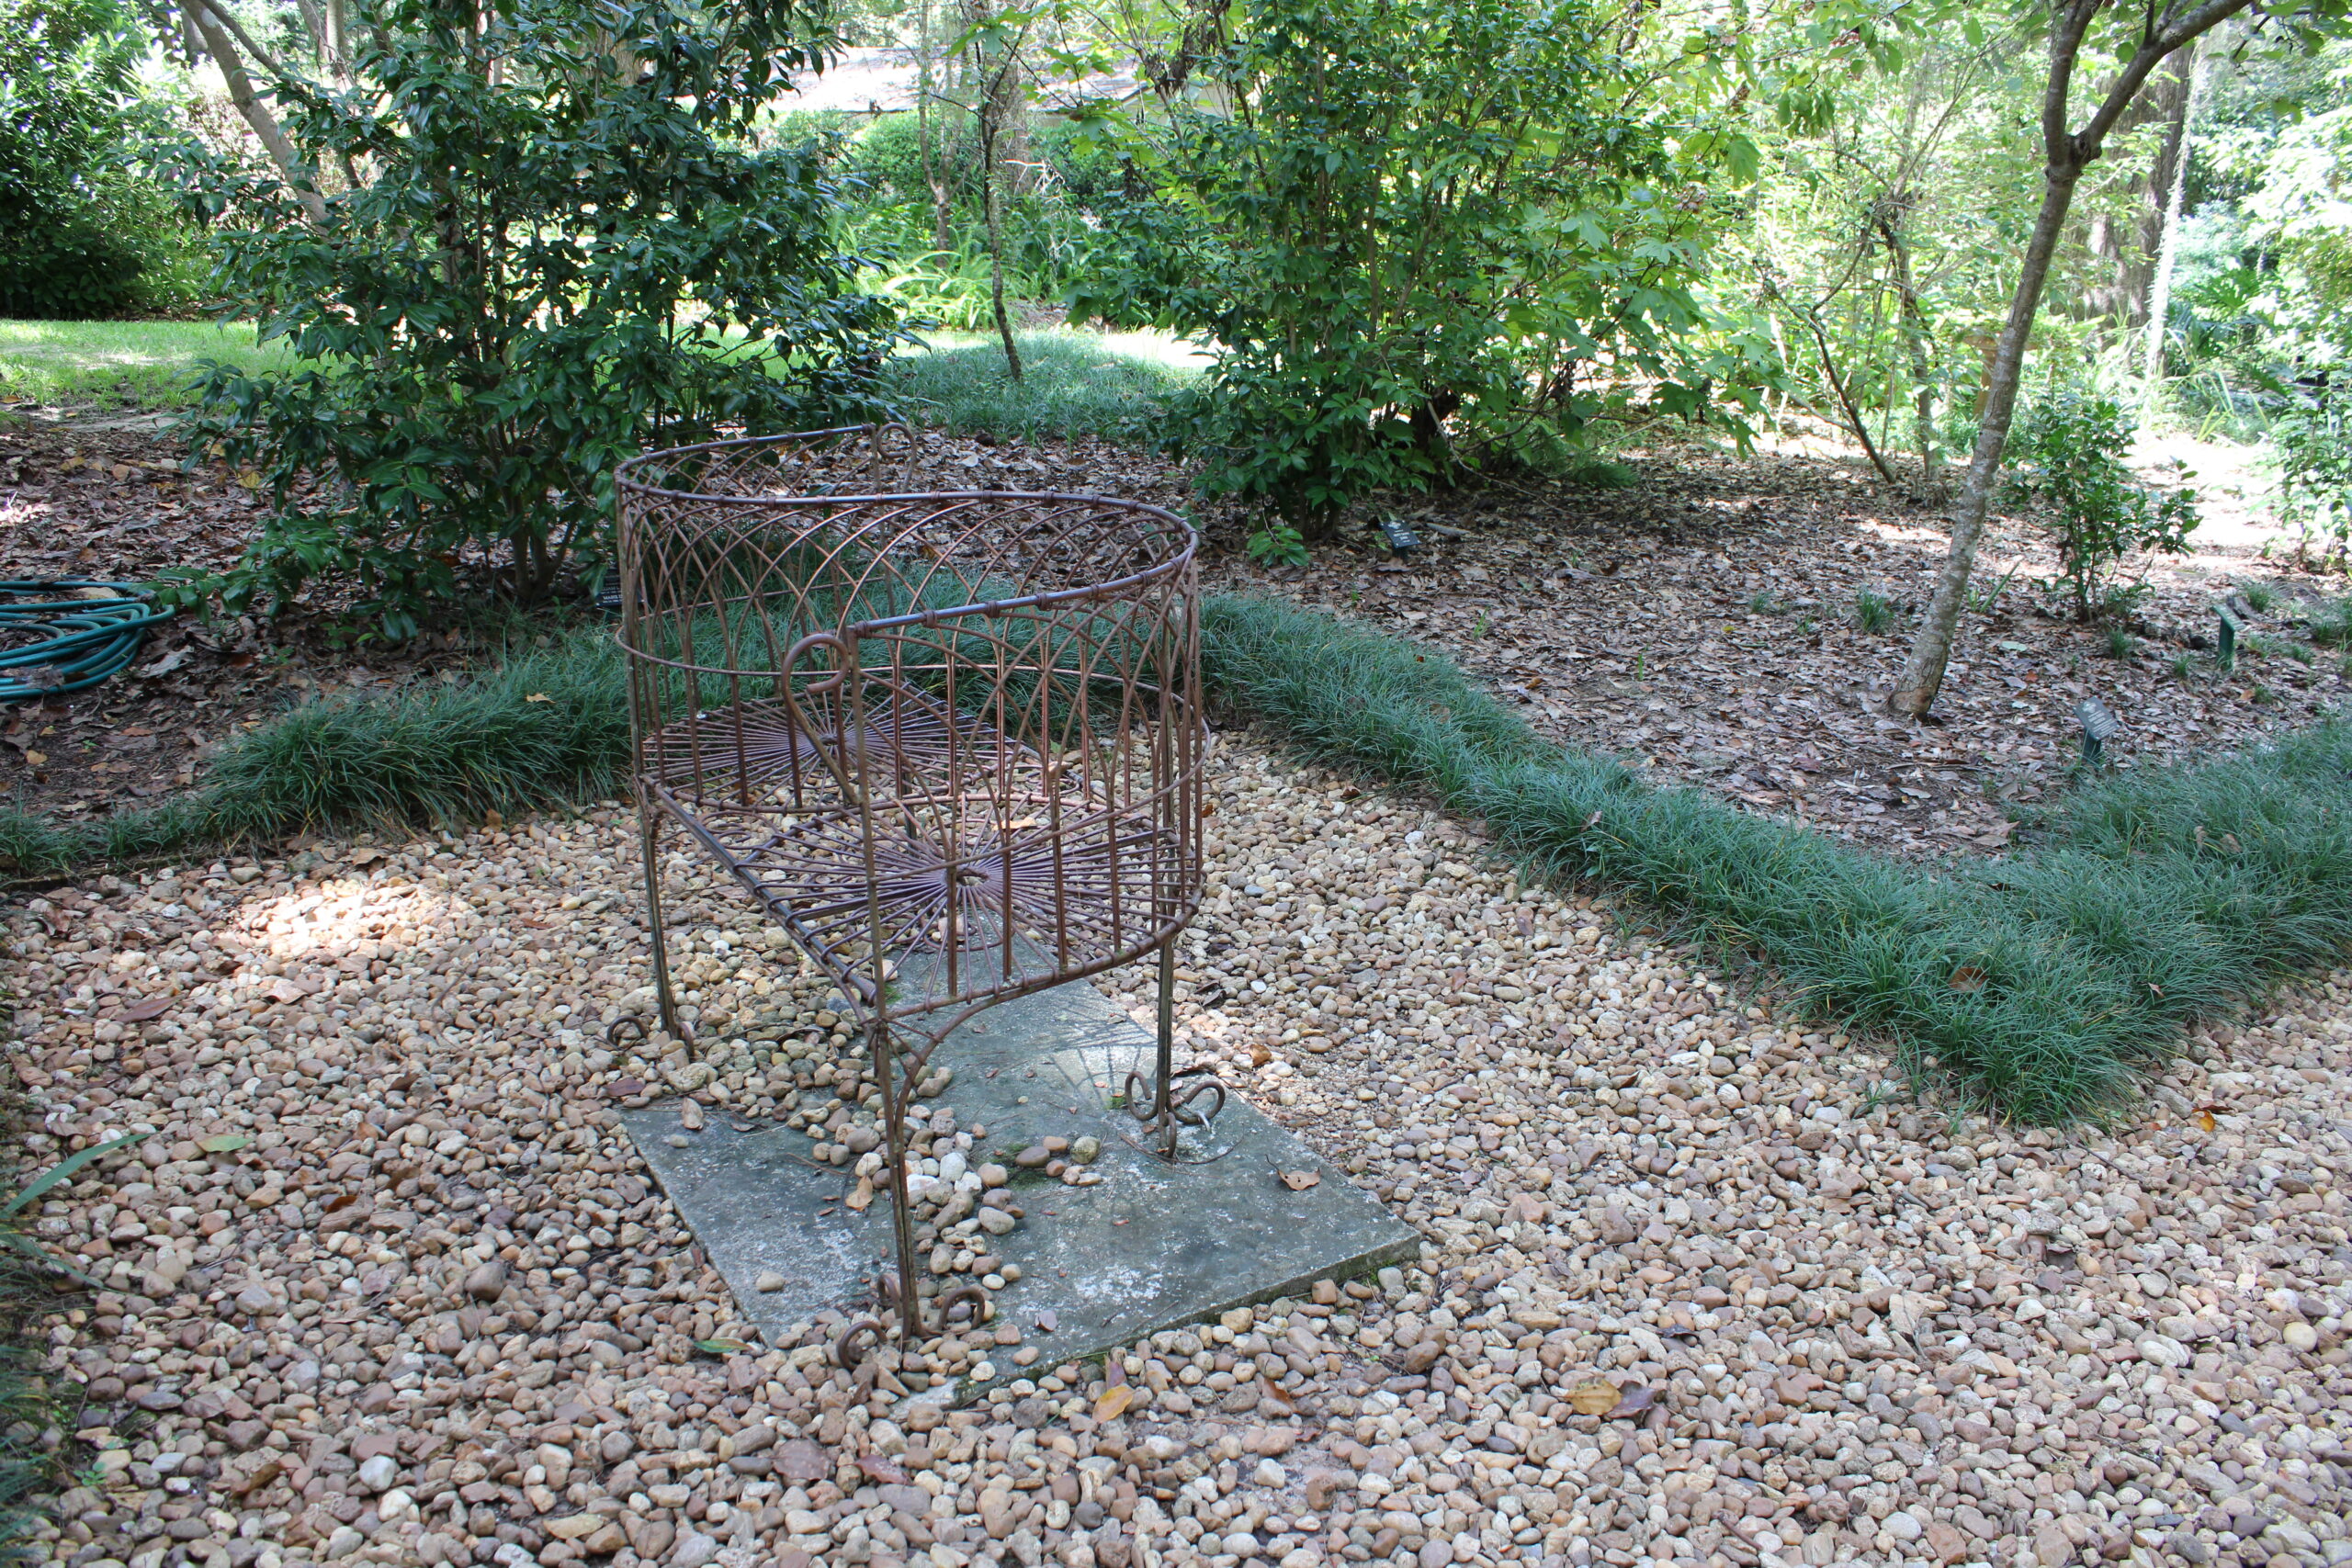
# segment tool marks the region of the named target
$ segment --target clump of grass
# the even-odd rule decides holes
[[[2120,660],[2127,660],[2136,657],[2139,648],[2138,641],[2120,627],[2111,625],[2105,629],[2109,656]]]
[[[1560,481],[1572,487],[1599,490],[1635,489],[1641,481],[1639,471],[1629,465],[1606,458],[1584,458],[1567,464],[1559,473]]]
[[[2168,665],[2169,673],[2177,680],[2185,684],[2188,683],[2193,679],[2196,669],[2196,660],[2191,652],[2184,650],[2176,654]]]
[[[204,787],[188,797],[85,825],[61,827],[21,810],[0,811],[0,867],[30,874],[61,873],[90,860],[133,861],[175,852],[192,844],[265,840],[334,825],[451,824],[608,796],[623,790],[630,748],[626,688],[619,655],[608,633],[584,630],[546,650],[528,653],[456,685],[419,688],[382,697],[346,696],[309,702],[228,743],[211,762]]]
[[[2306,615],[2308,634],[2312,643],[2324,647],[2352,647],[2352,593],[2311,608]]]
[[[1747,606],[1752,613],[1775,615],[1782,613],[1783,607],[1776,601],[1769,591],[1760,590],[1750,597]]]
[[[2185,1022],[2232,1008],[2278,972],[2342,951],[2352,932],[2352,735],[2332,727],[2283,750],[2198,769],[2140,769],[2074,798],[2046,823],[2044,843],[1998,864],[1928,872],[1855,851],[1812,830],[1751,817],[1699,790],[1653,790],[1616,762],[1548,747],[1434,654],[1291,605],[1225,597],[1208,606],[1204,650],[1213,685],[1316,755],[1435,794],[1450,807],[1483,818],[1500,849],[1536,874],[1593,880],[1631,892],[1702,942],[1766,957],[1816,1012],[1891,1035],[1915,1075],[1931,1073],[2025,1121],[2060,1121],[2117,1110],[2168,1059]],[[2207,848],[2188,825],[2201,811],[2212,846],[2244,822],[2263,848],[2236,875],[2213,878],[2213,855],[2254,853]],[[2326,828],[2307,863],[2280,874],[2302,826]]]
[[[2268,583],[2256,581],[2241,585],[2240,592],[2250,609],[2258,614],[2270,614],[2278,601],[2278,591]]]
[[[1893,603],[1883,595],[1871,589],[1864,588],[1856,592],[1851,616],[1857,628],[1866,635],[1877,635],[1885,631],[1894,623],[1895,612]]]

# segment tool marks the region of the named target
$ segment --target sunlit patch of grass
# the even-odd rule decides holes
[[[190,385],[200,362],[217,358],[254,372],[289,367],[296,359],[281,342],[259,345],[253,324],[176,321],[56,321],[0,320],[0,396],[51,403],[109,403],[156,409],[184,406],[194,400]]]
[[[934,333],[925,347],[905,351],[885,367],[885,396],[912,422],[958,434],[984,434],[1002,438],[1089,435],[1146,443],[1151,440],[1163,400],[1198,379],[1203,362],[1182,344],[1159,334],[1055,331],[1016,333],[1024,375],[1019,383],[1011,380],[1001,344],[993,335]]]

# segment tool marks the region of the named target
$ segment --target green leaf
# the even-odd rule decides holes
[[[220,1154],[232,1153],[249,1146],[253,1141],[249,1135],[241,1134],[215,1134],[198,1141],[198,1149],[209,1154]]]
[[[122,1148],[137,1144],[153,1134],[133,1132],[76,1152],[46,1172],[0,1207],[0,1221],[14,1216],[98,1158]]]
[[[717,1337],[705,1339],[697,1339],[693,1342],[695,1350],[707,1355],[721,1356],[747,1351],[752,1348],[748,1343],[730,1338]]]
[[[91,1288],[102,1288],[102,1282],[85,1272],[63,1261],[18,1233],[7,1230],[0,1230],[0,1243]]]

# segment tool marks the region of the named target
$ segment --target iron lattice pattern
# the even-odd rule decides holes
[[[682,823],[764,904],[864,1012],[897,1019],[971,1007],[1131,961],[1180,930],[1198,900],[1201,874],[1197,590],[1192,530],[1170,513],[1138,502],[1059,494],[912,491],[903,431],[858,428],[651,453],[625,466],[619,485],[624,611],[641,800]]]

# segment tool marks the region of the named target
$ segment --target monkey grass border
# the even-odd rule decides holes
[[[2087,785],[2032,824],[2018,852],[1999,860],[1925,868],[1862,852],[1811,829],[1747,815],[1699,790],[1656,787],[1619,762],[1545,742],[1438,651],[1274,599],[1213,597],[1204,611],[1204,667],[1217,700],[1306,754],[1390,786],[1419,791],[1486,826],[1498,851],[1537,876],[1585,880],[1628,893],[1697,941],[1770,963],[1815,1015],[1890,1037],[1912,1073],[2020,1122],[2052,1122],[2122,1112],[2172,1055],[2193,1023],[2241,1011],[2283,976],[2343,959],[2352,945],[2352,729],[2335,720],[2249,751],[2188,765],[2137,768]],[[223,747],[198,792],[175,802],[87,825],[56,825],[20,809],[0,811],[0,869],[24,880],[340,825],[448,824],[606,799],[624,791],[628,743],[622,674],[608,635],[588,631],[449,688],[309,702]]]

